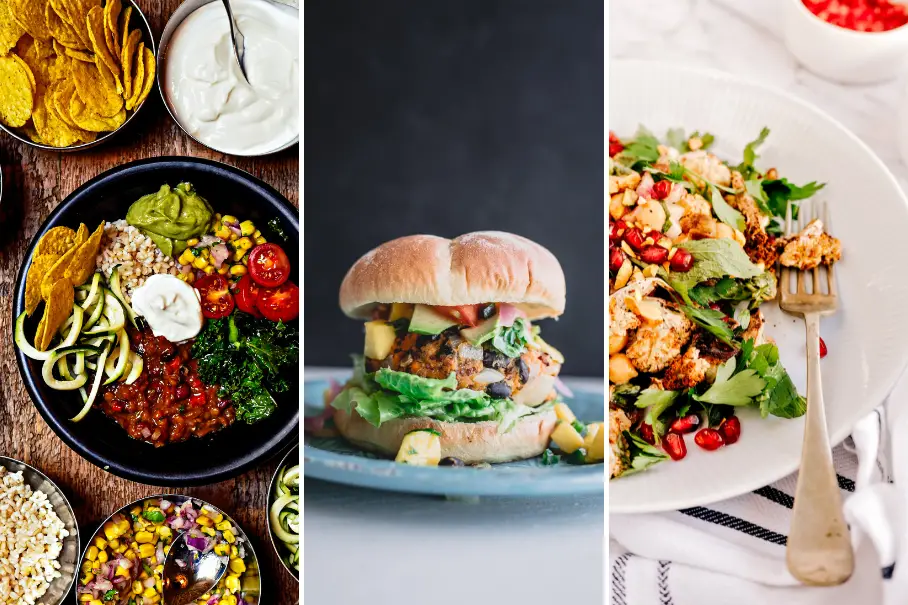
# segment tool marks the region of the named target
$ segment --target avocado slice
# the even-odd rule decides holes
[[[474,327],[464,329],[460,331],[461,336],[473,345],[478,346],[494,337],[499,326],[499,314],[494,315],[494,316],[482,321]]]
[[[449,328],[458,325],[454,320],[437,312],[429,306],[420,304],[415,305],[409,326],[409,331],[420,334],[431,335],[439,334]]]

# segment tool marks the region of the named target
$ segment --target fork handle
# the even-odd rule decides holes
[[[789,571],[803,583],[813,585],[837,585],[846,581],[853,573],[854,563],[849,529],[844,519],[840,491],[833,463],[827,428],[821,379],[819,343],[819,313],[806,313],[805,320],[807,343],[807,405],[803,446],[790,531],[788,536],[786,558]]]

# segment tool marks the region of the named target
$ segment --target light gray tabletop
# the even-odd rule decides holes
[[[569,603],[579,605],[598,605],[604,601],[604,499],[603,495],[541,499],[492,498],[464,501],[355,488],[307,479],[304,483],[304,588],[306,605],[399,605],[406,602],[422,605],[456,605]],[[336,375],[338,371],[307,367],[304,376],[309,380]],[[568,385],[603,390],[602,380],[567,380]]]

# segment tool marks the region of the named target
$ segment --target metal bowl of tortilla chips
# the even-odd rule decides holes
[[[99,145],[124,128],[142,108],[154,84],[156,68],[156,53],[154,40],[148,20],[133,0],[10,0],[0,3],[0,129],[23,143],[50,151],[79,151]]]

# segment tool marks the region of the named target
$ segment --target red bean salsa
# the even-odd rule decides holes
[[[197,362],[190,357],[191,342],[176,345],[161,337],[155,337],[147,327],[141,331],[129,329],[130,340],[144,360],[144,371],[133,384],[117,383],[105,387],[98,404],[104,413],[119,423],[131,437],[150,443],[157,447],[187,440],[191,436],[202,437],[230,425],[235,420],[235,409],[229,401],[219,398],[217,385],[204,385],[198,376]]]
[[[908,23],[908,10],[904,5],[895,3],[888,0],[803,0],[806,7],[814,14],[828,23],[852,30],[864,32],[881,32],[896,29]]]

